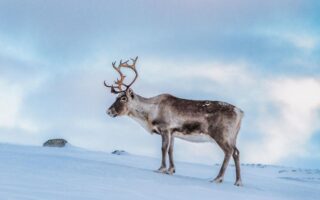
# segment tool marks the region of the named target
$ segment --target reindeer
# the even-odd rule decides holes
[[[113,68],[119,73],[120,78],[115,81],[115,85],[109,85],[104,81],[106,87],[111,89],[111,93],[118,94],[115,101],[107,111],[107,114],[112,117],[123,116],[129,116],[143,126],[151,134],[155,133],[161,136],[162,140],[162,160],[160,168],[157,171],[161,173],[166,173],[171,175],[175,172],[175,168],[173,156],[174,139],[178,138],[194,142],[211,142],[215,141],[224,152],[224,159],[218,175],[211,182],[221,183],[222,181],[229,161],[232,155],[235,163],[236,173],[236,177],[235,186],[242,186],[240,171],[239,151],[236,146],[236,140],[244,113],[242,110],[230,104],[224,102],[203,100],[202,101],[182,99],[168,94],[162,94],[150,98],[146,98],[134,93],[131,87],[138,77],[138,73],[136,69],[136,64],[138,57],[134,58],[131,65],[128,60],[124,62],[120,61],[117,67],[115,62],[112,63]],[[125,77],[120,69],[127,68],[133,71],[135,75],[134,79],[128,84],[124,83]],[[169,159],[169,168],[166,167],[166,157],[168,153]]]

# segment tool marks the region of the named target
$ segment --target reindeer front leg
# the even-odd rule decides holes
[[[158,172],[165,173],[167,173],[166,164],[166,156],[168,152],[168,150],[170,143],[171,136],[165,131],[164,133],[163,131],[161,135],[162,139],[162,149],[161,147],[162,153],[162,160],[160,168],[159,167]]]
[[[169,161],[170,165],[168,171],[168,172],[171,176],[174,172],[175,174],[175,169],[173,157],[173,153],[174,141],[174,137],[171,136],[170,139],[171,137],[170,141],[168,155],[169,153]]]

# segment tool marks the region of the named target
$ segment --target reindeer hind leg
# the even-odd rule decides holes
[[[232,155],[233,151],[234,150],[230,149],[224,148],[223,151],[224,149],[224,154],[225,154],[223,162],[219,172],[217,176],[213,181],[217,183],[219,183],[223,182],[224,175],[230,159]]]
[[[236,148],[238,147],[234,147],[233,158],[235,163],[236,173],[236,180],[235,185],[238,186],[242,186],[241,176],[240,171],[240,153],[238,149]]]

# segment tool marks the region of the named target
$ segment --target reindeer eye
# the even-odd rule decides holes
[[[127,97],[126,96],[122,96],[124,97],[121,97],[120,101],[125,102],[127,101]]]

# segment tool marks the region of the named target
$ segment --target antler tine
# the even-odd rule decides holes
[[[131,57],[131,59],[133,62],[132,66],[135,68],[135,65],[138,58],[138,57],[137,55],[135,59],[132,59]]]
[[[113,86],[109,86],[104,80],[104,86],[108,88],[111,88]]]
[[[135,74],[135,78],[133,80],[130,84],[126,85],[124,85],[128,88],[135,82],[138,76],[138,73],[135,66],[136,62],[138,58],[138,56],[134,59],[131,58],[131,59],[133,63],[130,65],[126,62],[129,62],[127,61],[124,63],[123,63],[122,67],[126,67],[133,70]]]
[[[110,88],[111,87],[111,92],[115,93],[119,93],[123,91],[122,86],[127,86],[127,85],[123,83],[123,82],[125,78],[125,77],[121,71],[121,69],[120,69],[123,64],[121,59],[120,62],[118,66],[116,66],[116,61],[112,63],[113,68],[119,73],[120,77],[120,79],[116,79],[118,80],[113,82],[117,85],[116,86],[112,85],[112,86],[109,86]],[[104,84],[107,86],[108,88],[108,86],[109,85]],[[114,89],[116,89],[117,87],[118,91]]]
[[[113,85],[110,86],[105,83],[107,82],[104,82],[104,85],[109,88],[111,88],[111,92],[114,93],[120,93],[124,91],[123,89],[122,91],[122,86],[125,86],[126,88],[126,90],[135,82],[138,76],[138,73],[135,66],[136,62],[138,58],[138,56],[134,59],[131,58],[132,62],[132,65],[128,64],[129,60],[128,60],[124,62],[123,63],[121,59],[117,67],[116,65],[116,61],[112,63],[113,68],[119,73],[120,77],[120,79],[118,79],[115,81],[113,82],[116,84],[115,86]],[[135,77],[131,83],[127,85],[127,84],[124,83],[124,80],[126,76],[121,72],[121,67],[126,67],[133,70],[135,74]]]
[[[124,62],[123,62],[121,66],[123,65],[127,65],[127,64],[129,60],[128,60]]]
[[[117,94],[121,92],[122,91],[117,91],[115,90],[115,86],[112,85],[110,86],[107,84],[106,83],[104,80],[104,86],[108,88],[111,88],[111,93]]]

